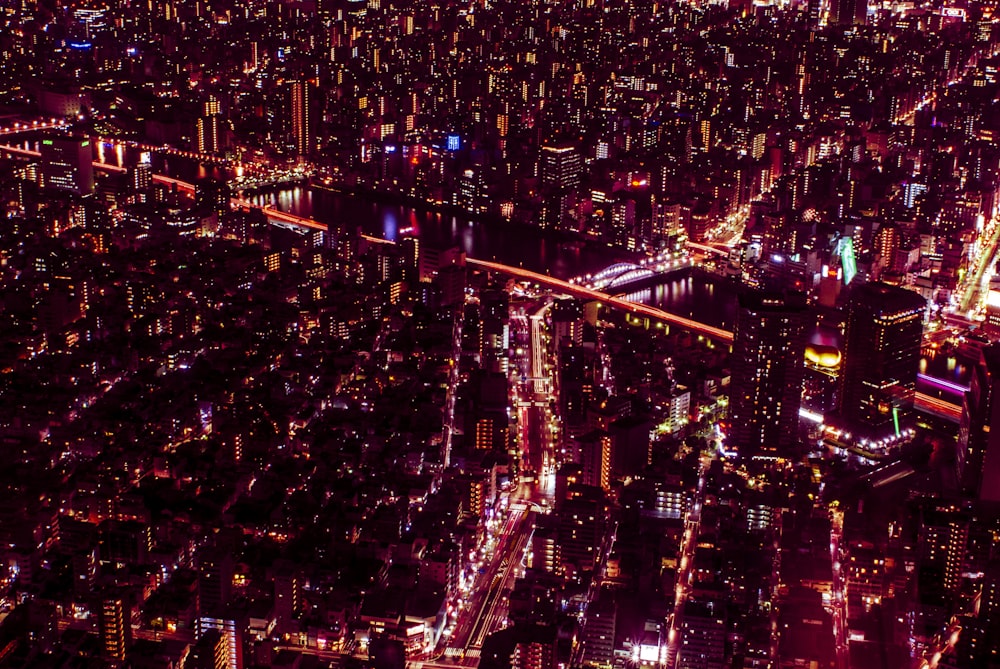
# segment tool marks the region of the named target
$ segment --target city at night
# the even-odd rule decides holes
[[[995,0],[0,0],[0,669],[1000,669],[1000,8]]]

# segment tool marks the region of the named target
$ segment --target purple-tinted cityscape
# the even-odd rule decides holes
[[[1000,669],[1000,8],[991,0],[0,0],[0,669]]]

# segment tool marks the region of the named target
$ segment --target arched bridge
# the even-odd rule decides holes
[[[637,280],[653,276],[654,272],[650,269],[633,263],[623,262],[611,265],[595,275],[588,276],[583,283],[595,290],[602,290],[622,286]]]

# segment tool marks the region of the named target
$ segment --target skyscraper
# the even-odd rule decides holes
[[[146,162],[140,162],[128,169],[127,173],[131,190],[138,194],[147,194],[151,191],[153,183],[152,178],[152,167],[150,163]]]
[[[228,638],[216,629],[210,629],[204,633],[192,647],[185,666],[194,669],[225,669],[229,660]]]
[[[128,647],[131,643],[131,608],[126,598],[118,594],[109,593],[101,598],[98,610],[98,627],[103,655],[113,660],[121,661],[125,660]]]
[[[225,647],[225,669],[244,669],[243,654],[244,634],[247,622],[246,617],[238,617],[230,613],[223,613],[218,615],[201,615],[196,622],[196,638],[199,642],[204,637],[213,631],[217,631],[224,639]],[[213,639],[205,643],[210,643],[214,646],[217,642],[213,634]]]
[[[784,456],[796,445],[804,369],[804,356],[807,322],[810,317],[806,297],[800,293],[753,292],[741,295],[734,336],[732,374],[730,397],[730,443],[738,448],[742,454],[762,453]]]
[[[572,146],[547,146],[541,148],[541,181],[543,186],[557,191],[573,190],[579,186],[582,169],[582,161],[580,156]]]
[[[308,81],[297,80],[290,82],[290,98],[291,132],[295,148],[296,155],[300,157],[307,156],[313,152],[315,145],[315,120],[312,108],[313,104],[313,97],[312,86]]]
[[[219,116],[214,115],[200,117],[196,122],[197,138],[197,149],[199,153],[215,153],[219,151],[221,130],[219,120]]]
[[[839,404],[841,416],[847,426],[862,438],[877,440],[900,432],[900,425],[907,422],[912,410],[919,361],[925,300],[914,292],[875,281],[855,288],[849,299],[845,338],[844,359],[839,386]]]
[[[88,195],[94,192],[94,176],[90,140],[85,138],[47,138],[42,140],[41,157],[45,187],[74,193],[78,195]]]
[[[617,607],[614,601],[613,594],[609,591],[601,593],[600,597],[587,607],[585,623],[582,630],[583,642],[583,664],[587,666],[606,667],[613,666],[614,658]]]
[[[682,669],[705,669],[724,666],[726,655],[726,608],[722,602],[710,600],[691,600],[684,602],[682,621],[680,632],[681,641],[676,666]]]
[[[996,433],[991,432],[991,425],[1000,425],[1000,351],[1000,344],[995,343],[982,350],[981,357],[974,369],[969,390],[965,397],[959,431],[957,454],[958,473],[964,489],[983,500],[993,502],[1000,501],[1000,430]]]

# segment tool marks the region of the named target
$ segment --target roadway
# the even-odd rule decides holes
[[[507,623],[510,593],[513,589],[515,581],[522,573],[525,566],[525,555],[533,528],[535,511],[530,511],[526,503],[520,501],[513,504],[510,508],[504,531],[500,537],[496,553],[499,558],[488,573],[490,577],[476,614],[467,625],[470,630],[465,642],[464,649],[466,656],[478,657],[486,638],[491,634],[506,627]]]
[[[451,452],[455,427],[455,411],[456,395],[459,384],[460,366],[458,362],[461,358],[461,340],[464,320],[461,311],[455,310],[452,315],[453,319],[452,336],[452,365],[449,371],[449,383],[446,392],[443,426],[444,431],[442,448],[443,452],[442,462],[446,468],[450,465]]]
[[[512,405],[516,408],[518,429],[517,436],[521,457],[520,470],[540,472],[543,464],[541,448],[530,448],[533,442],[537,443],[539,419],[538,413],[539,403],[545,404],[544,398],[539,400],[536,390],[536,384],[543,386],[547,379],[535,376],[535,358],[537,354],[532,341],[532,330],[535,325],[526,313],[527,308],[521,306],[511,318],[511,333],[514,355],[510,378],[514,401]]]
[[[515,368],[512,375],[518,378],[518,408],[520,419],[522,468],[526,462],[538,473],[534,483],[520,481],[510,498],[507,518],[495,552],[497,558],[485,575],[486,590],[473,622],[465,647],[466,655],[477,657],[487,636],[507,626],[509,597],[517,578],[523,573],[535,516],[540,502],[546,503],[545,494],[548,471],[554,464],[551,406],[553,389],[548,341],[543,325],[552,302],[547,298],[537,302],[531,302],[514,309],[515,335]]]
[[[691,587],[694,574],[693,569],[695,554],[698,542],[706,476],[711,460],[711,456],[702,455],[700,459],[699,477],[693,501],[685,516],[685,530],[680,551],[680,561],[676,574],[675,597],[672,615],[670,616],[667,640],[666,661],[666,669],[672,669],[677,666],[681,644],[680,633],[684,605],[687,600]]]
[[[528,317],[529,327],[528,332],[529,366],[527,370],[527,382],[522,391],[527,401],[524,406],[525,426],[527,438],[526,448],[522,456],[538,474],[539,489],[543,488],[548,478],[549,469],[554,468],[553,439],[553,420],[551,408],[555,401],[554,369],[550,362],[548,346],[548,336],[543,329],[544,320],[551,305],[551,300],[546,300]]]
[[[989,287],[989,282],[1000,242],[1000,221],[994,217],[987,223],[979,237],[972,267],[965,277],[964,285],[958,292],[960,296],[956,308],[959,314],[971,318],[975,315],[987,294]]]
[[[841,548],[843,521],[843,512],[837,509],[832,511],[831,524],[831,539],[830,546],[832,570],[832,584],[831,601],[837,669],[848,669],[849,653],[847,634],[847,607],[845,575],[841,559]]]
[[[732,332],[705,324],[644,304],[631,301],[547,275],[490,261],[467,258],[468,264],[511,276],[518,279],[535,283],[557,292],[586,300],[599,302],[605,305],[623,310],[637,316],[642,316],[671,325],[676,326],[727,344],[731,343],[733,336]]]
[[[521,501],[512,501],[500,530],[489,536],[481,549],[478,558],[479,569],[468,597],[462,602],[456,619],[448,634],[442,636],[435,661],[447,656],[467,666],[476,666],[485,637],[506,625],[507,604],[509,600],[509,592],[522,567],[522,560],[533,526],[533,512]]]
[[[476,559],[477,571],[469,594],[463,602],[453,625],[439,643],[437,656],[423,666],[438,667],[442,656],[464,666],[476,666],[486,637],[508,626],[509,597],[517,578],[523,573],[536,513],[544,494],[541,482],[529,483],[523,477],[508,497],[505,515],[501,516],[499,528],[490,532]],[[511,305],[511,383],[515,407],[518,412],[518,435],[522,470],[532,467],[542,472],[550,461],[552,445],[548,412],[551,393],[549,354],[543,323],[552,301],[546,299]]]

